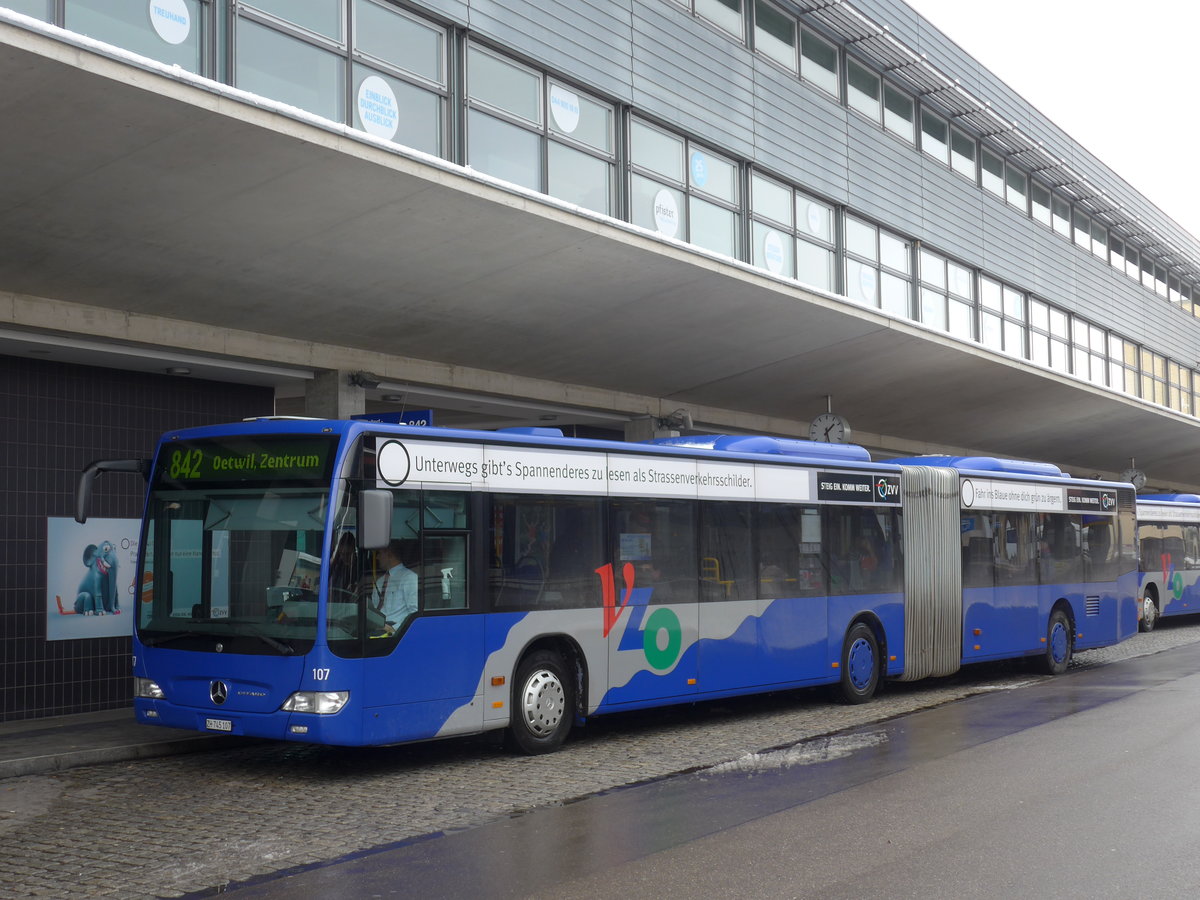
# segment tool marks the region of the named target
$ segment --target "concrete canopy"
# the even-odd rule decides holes
[[[388,146],[345,128],[260,102],[225,87],[55,39],[0,21],[0,116],[5,132],[0,157],[0,292],[23,298],[51,298],[96,310],[338,347],[659,400],[669,406],[707,409],[703,427],[732,428],[738,413],[780,419],[801,435],[809,418],[826,410],[826,396],[854,425],[856,442],[906,453],[947,448],[1052,461],[1079,475],[1119,473],[1134,459],[1156,484],[1200,488],[1197,421],[797,286],[744,265],[500,184],[467,170]],[[21,317],[15,299],[3,311],[0,352],[19,352],[23,336],[45,342],[47,333],[102,342],[113,337],[70,323],[56,329]],[[258,382],[295,361],[230,353],[219,366]]]

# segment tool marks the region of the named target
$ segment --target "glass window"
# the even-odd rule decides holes
[[[1107,259],[1107,230],[1099,220],[1093,219],[1091,229],[1091,249],[1093,254],[1101,259]]]
[[[538,74],[480,49],[473,45],[468,52],[468,70],[469,92],[471,99],[491,106],[521,118],[531,123],[540,125],[542,121],[541,80]]]
[[[911,143],[915,142],[915,117],[913,100],[889,84],[884,86],[884,127]]]
[[[1069,239],[1071,235],[1071,209],[1069,203],[1058,195],[1052,195],[1052,226],[1055,232]]]
[[[612,187],[611,182],[612,166],[602,159],[557,142],[549,144],[547,193],[554,197],[603,214],[610,214]]]
[[[763,0],[755,0],[755,49],[794,72],[797,68],[796,41],[796,32],[797,28],[795,19]]]
[[[990,348],[1016,357],[1026,357],[1031,352],[1026,348],[1028,330],[1026,325],[1025,296],[1021,292],[988,277],[980,276],[980,342]]]
[[[1009,204],[1023,212],[1027,211],[1028,180],[1026,175],[1009,164],[1005,171],[1006,199]]]
[[[612,154],[614,142],[614,112],[612,106],[596,100],[557,83],[551,82],[549,88],[550,129],[552,134],[563,136],[605,154]]]
[[[850,107],[876,121],[880,119],[881,82],[879,76],[853,59],[847,59],[847,101]]]
[[[1140,256],[1138,250],[1130,244],[1126,243],[1125,250],[1125,272],[1127,276],[1135,280],[1139,279],[1140,275]]]
[[[921,115],[922,131],[921,147],[924,152],[944,164],[949,164],[949,127],[944,119],[923,108]]]
[[[596,560],[605,559],[603,501],[599,499],[496,494],[489,497],[492,508],[487,520],[491,523],[488,544],[488,579],[492,608],[508,610],[549,609],[600,605],[602,594],[597,588]]]
[[[1074,240],[1076,245],[1086,250],[1090,250],[1091,238],[1091,220],[1082,210],[1076,208],[1073,215],[1074,233]]]
[[[170,65],[178,65],[187,71],[202,74],[203,47],[202,38],[203,11],[199,0],[186,0],[178,6],[165,7],[155,3],[137,2],[116,3],[111,0],[69,0],[65,7],[65,27],[70,30]],[[47,13],[47,4],[42,0],[36,3],[15,4],[4,1],[3,5],[51,22],[53,13]]]
[[[434,155],[442,155],[443,113],[444,101],[440,95],[411,83],[356,64],[354,68],[354,126],[376,136]]]
[[[769,219],[790,229],[793,221],[792,205],[793,201],[791,189],[755,173],[752,177],[752,210],[755,216]]]
[[[692,501],[613,498],[609,504],[609,533],[611,537],[609,552],[601,558],[612,559],[620,569],[626,562],[634,566],[636,586],[652,588],[649,604],[696,602],[698,598],[700,570],[696,539],[696,503]]]
[[[823,89],[836,97],[840,96],[838,72],[838,52],[836,46],[818,37],[807,29],[801,29],[801,78]]]
[[[1030,189],[1031,199],[1031,214],[1034,220],[1048,227],[1052,227],[1051,204],[1051,191],[1035,181],[1031,181]]]
[[[235,65],[235,85],[244,90],[277,100],[339,122],[344,122],[345,82],[345,60],[340,56],[246,19],[239,19]]]
[[[738,257],[738,239],[737,230],[738,216],[731,210],[693,196],[689,200],[689,243],[732,257]]]
[[[795,199],[796,219],[796,276],[799,281],[826,290],[834,290],[835,257],[834,238],[834,211],[831,205],[801,193],[797,191]]]
[[[753,600],[758,596],[756,586],[757,581],[753,549],[753,505],[749,503],[721,502],[708,502],[700,505],[700,597],[701,601]]]
[[[1000,158],[984,148],[981,152],[981,182],[984,189],[1003,198],[1005,192],[1004,169],[1004,161]]]
[[[873,262],[878,260],[876,244],[876,230],[874,226],[851,217],[847,215],[846,222],[846,251]]]
[[[709,151],[692,146],[689,155],[689,179],[691,187],[704,193],[731,203],[736,203],[738,199],[738,166],[731,161],[717,156]]]
[[[799,231],[816,239],[832,244],[834,238],[833,231],[833,206],[798,192],[796,198],[796,217]]]
[[[834,280],[834,251],[797,238],[796,245],[796,277],[798,281],[822,289],[831,291],[835,289]]]
[[[953,170],[973,181],[977,179],[976,162],[976,154],[977,148],[974,139],[955,129],[951,129],[951,165]]]
[[[911,302],[909,243],[902,238],[847,215],[846,220],[846,259],[845,264],[846,294],[850,299],[863,304],[878,307],[895,315],[910,318],[915,314]]]
[[[614,136],[614,112],[611,105],[603,103],[556,82],[548,82],[549,133],[548,172],[547,192],[551,195],[603,214],[612,214],[615,173]]]
[[[1166,361],[1164,356],[1155,353],[1143,347],[1140,352],[1141,386],[1140,395],[1142,399],[1165,406],[1167,399],[1166,384]]]
[[[319,35],[341,42],[343,38],[343,0],[243,0],[243,5],[256,8]]]
[[[1165,267],[1156,263],[1154,270],[1154,289],[1157,294],[1165,298],[1167,297],[1167,275]]]
[[[468,117],[468,134],[467,151],[469,164],[477,170],[509,182],[537,191],[542,191],[540,139],[538,134],[477,110],[470,110]]]
[[[961,339],[970,340],[974,338],[974,324],[973,281],[970,270],[922,247],[919,260],[921,285],[920,298],[920,320],[929,326],[947,332]]]
[[[634,119],[631,128],[631,161],[636,166],[661,175],[681,184],[683,180],[683,155],[684,141],[680,138],[644,124]]]
[[[47,22],[53,22],[54,13],[53,9],[55,0],[5,0],[4,5],[16,12]]]
[[[1078,516],[1053,513],[1038,513],[1038,550],[1039,581],[1043,584],[1068,584],[1081,582],[1082,577],[1081,522]]]
[[[634,173],[631,177],[630,213],[632,223],[672,238],[685,240],[684,215],[686,208],[683,191]]]
[[[1122,272],[1124,271],[1125,260],[1124,255],[1124,243],[1119,237],[1116,232],[1110,232],[1108,245],[1109,249],[1109,262],[1112,267]]]
[[[755,219],[752,226],[753,238],[751,262],[755,265],[766,269],[774,274],[794,277],[795,273],[791,235],[793,231],[792,223],[793,195],[790,189],[755,172],[752,176],[752,212]]]
[[[908,274],[911,266],[908,243],[900,238],[881,230],[879,235],[880,251],[880,260],[883,266],[890,269]]]
[[[696,13],[739,38],[743,37],[743,29],[742,4],[741,0],[694,0],[694,8]]]
[[[795,271],[791,238],[767,223],[757,221],[753,223],[753,233],[752,264],[769,271],[773,274],[788,277],[795,277]]]
[[[445,35],[443,30],[415,19],[392,7],[385,7],[372,0],[355,0],[355,49],[379,61],[439,85],[445,85],[444,54]]]
[[[1174,362],[1168,362],[1168,404],[1171,408],[1187,414],[1192,414],[1192,379],[1190,370]]]

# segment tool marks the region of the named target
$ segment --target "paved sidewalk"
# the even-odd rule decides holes
[[[246,741],[240,738],[144,725],[135,721],[132,708],[0,723],[0,778],[59,771],[79,766],[177,754],[218,747],[230,748]]]

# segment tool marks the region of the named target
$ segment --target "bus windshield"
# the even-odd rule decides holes
[[[301,654],[311,649],[316,638],[321,554],[328,499],[327,493],[311,488],[215,487],[182,489],[157,488],[150,494],[137,622],[140,640],[147,646],[169,645],[175,649],[275,655]]]

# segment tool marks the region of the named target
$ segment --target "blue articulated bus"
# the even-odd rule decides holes
[[[504,729],[513,748],[533,754],[558,748],[573,726],[603,713],[829,683],[848,702],[866,702],[884,679],[910,680],[953,673],[965,662],[1032,656],[1051,674],[1064,671],[1074,650],[1116,643],[1136,630],[1135,522],[1132,486],[1070,479],[1053,467],[984,459],[877,462],[861,447],[751,436],[684,437],[639,444],[567,438],[547,428],[478,432],[342,421],[264,419],[166,434],[152,459],[97,461],[80,474],[76,516],[84,520],[95,475],[107,471],[141,472],[148,477],[134,637],[135,711],[140,722],[204,731],[340,745],[382,745]]]
[[[1138,534],[1140,553],[1139,599],[1141,610],[1141,630],[1147,632],[1153,629],[1159,617],[1200,612],[1200,496],[1193,494],[1143,494],[1137,498]]]

